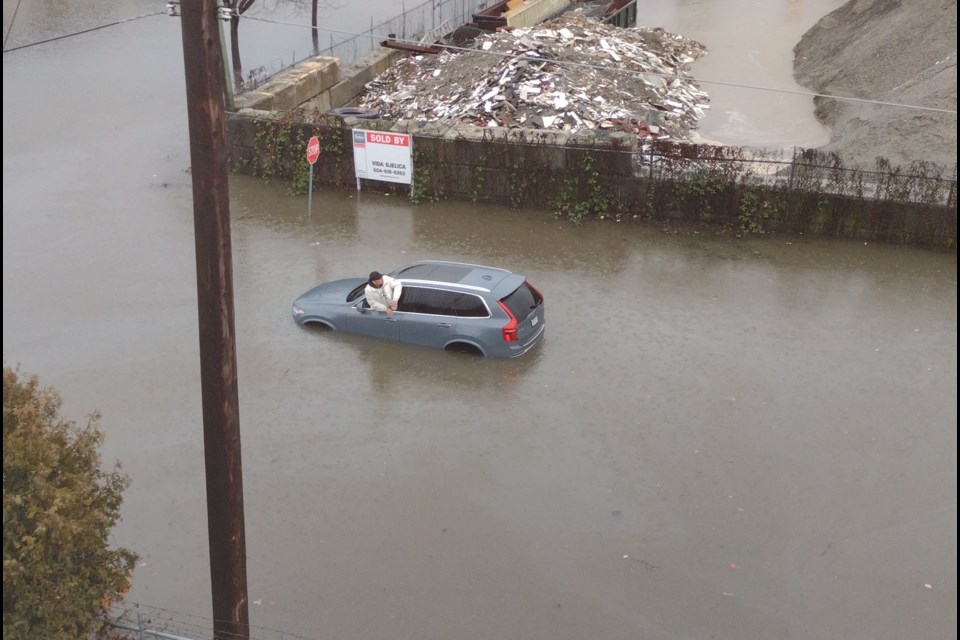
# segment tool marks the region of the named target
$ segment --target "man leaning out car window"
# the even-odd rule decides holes
[[[397,307],[402,290],[402,286],[400,282],[389,276],[382,274],[378,271],[374,271],[369,274],[368,282],[365,288],[366,301],[372,309],[386,312],[388,318],[392,316]]]

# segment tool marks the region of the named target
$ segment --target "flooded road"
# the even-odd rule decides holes
[[[956,256],[882,245],[782,237],[735,240],[624,223],[570,225],[545,213],[447,202],[421,206],[373,192],[319,191],[309,220],[304,197],[287,197],[284,186],[236,176],[230,180],[251,623],[308,638],[722,638],[945,638],[956,633]],[[201,636],[209,626],[210,604],[200,402],[192,210],[179,22],[159,16],[4,56],[4,359],[61,391],[66,416],[79,421],[95,407],[103,412],[104,459],[120,458],[132,479],[115,539],[142,555],[129,599],[166,610],[153,618]],[[524,273],[546,296],[548,329],[543,344],[519,361],[483,360],[298,328],[290,317],[291,300],[312,284],[428,257],[487,263]]]

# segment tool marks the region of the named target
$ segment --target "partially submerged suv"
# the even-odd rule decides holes
[[[370,309],[365,300],[366,279],[360,278],[343,279],[318,285],[298,297],[293,305],[293,317],[299,325],[321,324],[332,329],[425,346],[471,352],[492,357],[516,357],[530,350],[543,335],[545,325],[543,296],[521,275],[495,267],[440,261],[419,261],[387,274],[403,284],[397,310],[389,319],[385,312]]]

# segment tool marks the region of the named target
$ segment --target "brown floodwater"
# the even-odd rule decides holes
[[[722,2],[707,0],[646,0],[639,3],[638,24],[661,27],[700,42],[706,46],[707,54],[692,66],[692,73],[711,97],[711,108],[706,112],[698,130],[699,137],[706,141],[730,145],[781,148],[788,152],[792,147],[813,148],[829,142],[829,130],[815,119],[809,90],[798,85],[793,78],[793,48],[803,34],[821,18],[843,4],[843,0],[726,0]]]
[[[288,196],[284,185],[234,176],[230,183],[251,623],[308,638],[728,639],[956,637],[957,255],[870,243],[781,236],[745,239],[663,229],[633,222],[574,225],[543,212],[448,202],[412,206],[402,197],[324,189],[315,195],[309,218],[304,196]],[[67,417],[81,422],[94,409],[102,410],[105,460],[120,459],[132,479],[114,541],[141,554],[129,599],[150,609],[153,623],[202,637],[209,634],[210,596],[202,441],[192,209],[179,23],[159,16],[4,55],[3,355],[61,392]],[[548,328],[542,345],[518,361],[485,360],[299,328],[290,317],[291,300],[318,281],[390,269],[420,257],[488,263],[523,273],[546,295]],[[281,638],[281,633],[258,629],[255,638]]]

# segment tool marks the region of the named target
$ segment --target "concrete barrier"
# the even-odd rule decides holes
[[[393,64],[404,53],[391,49],[382,49],[341,67],[339,58],[314,56],[275,76],[257,89],[239,94],[234,97],[235,111],[240,112],[251,110],[262,112],[286,112],[298,107],[318,109],[323,112],[345,105],[363,93],[366,84]]]
[[[354,100],[370,81],[407,53],[385,48],[341,68],[337,59],[319,56],[300,64],[256,90],[235,97],[236,110],[227,117],[228,145],[234,172],[289,179],[305,171],[304,144],[311,135],[321,135],[323,149],[313,184],[355,185],[350,128],[390,130],[412,134],[418,193],[432,199],[451,198],[545,208],[560,212],[573,206],[579,219],[587,202],[590,215],[604,215],[594,208],[610,205],[609,215],[676,222],[709,223],[759,232],[803,232],[956,250],[956,182],[952,180],[946,204],[912,202],[826,193],[809,186],[753,186],[735,179],[709,189],[680,174],[664,179],[653,179],[658,160],[653,149],[640,151],[636,134],[595,130],[565,131],[475,126],[440,122],[385,121],[323,115]],[[388,185],[388,190],[405,191],[404,185]]]
[[[300,63],[288,70],[279,74],[263,85],[254,90],[234,96],[234,102],[236,110],[251,109],[263,111],[289,111],[301,105],[334,86],[340,79],[339,59],[325,56],[316,56]]]

